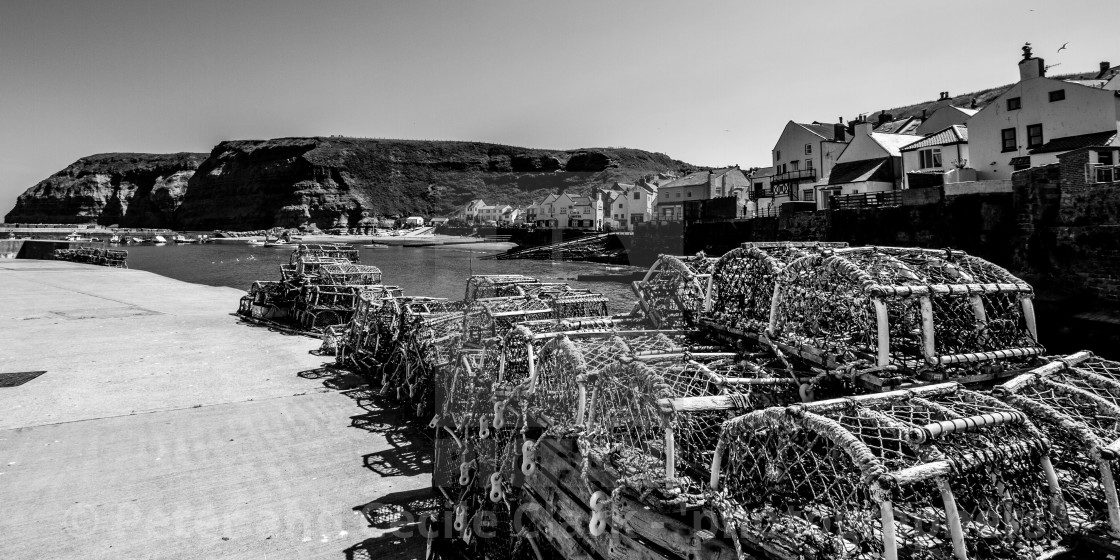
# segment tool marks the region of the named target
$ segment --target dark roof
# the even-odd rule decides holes
[[[966,143],[968,139],[968,130],[966,126],[962,125],[953,125],[940,131],[934,133],[921,140],[902,147],[900,150],[906,151],[933,146],[958,144],[959,143]]]
[[[892,167],[889,163],[889,158],[874,159],[840,163],[832,168],[829,179],[829,185],[842,184],[864,181],[893,181]]]
[[[1063,152],[1090,146],[1101,146],[1110,143],[1113,138],[1116,134],[1116,129],[1096,133],[1077,135],[1051,139],[1038,148],[1032,149],[1029,153],[1034,154],[1058,152]]]
[[[803,123],[795,123],[822,137],[827,140],[833,140],[835,135],[835,130],[833,125],[829,124],[821,124],[813,123],[809,124]]]
[[[904,134],[912,134],[922,122],[920,118],[912,117],[895,120],[880,124],[873,128],[875,132],[883,133]]]

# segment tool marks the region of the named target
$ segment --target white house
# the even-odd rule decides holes
[[[417,216],[412,216],[405,218],[404,225],[410,227],[417,226],[424,226],[424,218]]]
[[[759,212],[773,212],[783,203],[789,201],[815,201],[819,198],[818,188],[825,185],[833,167],[849,141],[846,129],[842,123],[826,124],[816,122],[809,124],[788,121],[772,151],[773,172],[766,181],[757,176],[752,178],[751,196]],[[758,189],[759,182],[766,184],[762,190]]]
[[[980,180],[1009,179],[1014,171],[1055,162],[1061,153],[1084,146],[1113,142],[1120,122],[1120,100],[1115,91],[1045,77],[1044,59],[1032,57],[1029,46],[1024,46],[1024,57],[1019,63],[1020,81],[983,108],[968,121],[970,162]]]
[[[940,186],[946,183],[944,173],[967,167],[969,161],[968,142],[968,128],[962,125],[953,125],[901,148],[904,188],[915,188]]]
[[[855,125],[851,141],[837,159],[831,171],[827,188],[822,188],[822,192],[827,191],[827,196],[871,193],[896,190],[902,188],[902,155],[899,148],[923,139],[918,135],[874,133],[871,122],[863,122]],[[827,203],[823,199],[818,208],[826,207]]]
[[[652,219],[657,193],[657,188],[649,184],[644,178],[633,184],[617,183],[610,189],[611,196],[606,206],[604,220],[610,223],[612,228],[632,231],[636,224],[646,222]]]
[[[486,204],[483,199],[476,199],[469,202],[458,210],[456,212],[454,216],[469,223],[475,222],[480,208],[486,206]]]

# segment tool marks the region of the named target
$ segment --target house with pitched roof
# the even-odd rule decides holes
[[[752,177],[751,197],[760,213],[774,212],[785,201],[818,201],[818,187],[827,184],[827,179],[837,159],[848,143],[848,132],[842,123],[826,124],[816,122],[809,124],[788,121],[772,151],[773,173],[766,182]],[[769,183],[761,190],[756,187],[757,183]]]
[[[1044,60],[1032,56],[1029,45],[1023,48],[1023,59],[1019,61],[1020,80],[982,109],[968,121],[970,162],[980,180],[1009,180],[1014,171],[1056,162],[1061,153],[1087,146],[1115,145],[1120,119],[1120,95],[1115,91],[1069,81],[1047,78]]]
[[[943,105],[933,110],[912,133],[923,136],[927,136],[942,131],[947,128],[956,125],[965,125],[972,116],[980,110],[976,109],[958,107],[953,105]]]
[[[649,221],[653,218],[654,205],[657,195],[657,186],[643,178],[632,184],[626,183],[615,183],[610,190],[610,200],[606,202],[604,210],[604,222],[610,225],[611,229],[632,231],[636,224]]]
[[[899,149],[902,157],[903,188],[939,187],[948,182],[959,182],[955,180],[946,181],[946,173],[951,173],[967,167],[969,161],[968,144],[968,128],[962,125],[952,125],[905,146]],[[959,179],[955,176],[951,179]]]
[[[901,189],[903,183],[902,160],[901,148],[923,139],[918,135],[878,133],[873,131],[873,124],[868,121],[855,124],[851,141],[837,159],[831,171],[827,186],[821,188],[822,197],[890,191]],[[827,198],[818,208],[828,207]]]
[[[684,202],[705,200],[730,196],[736,196],[736,192],[746,193],[750,187],[750,182],[742,171],[737,166],[726,168],[695,172],[661,185],[657,189],[655,206],[657,219],[661,221],[680,221],[684,219]]]

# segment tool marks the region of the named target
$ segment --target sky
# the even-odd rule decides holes
[[[1095,70],[1103,59],[1120,65],[1119,0],[1015,0],[914,2],[894,0],[712,0],[564,0],[313,0],[6,0],[0,8],[0,217],[13,207],[17,195],[81,157],[104,152],[208,152],[221,140],[323,135],[481,141],[548,149],[623,146],[664,153],[694,165],[769,166],[770,150],[787,120],[831,122],[882,109],[936,99],[942,90],[954,95],[1016,81],[1020,47],[1029,40],[1054,74]]]

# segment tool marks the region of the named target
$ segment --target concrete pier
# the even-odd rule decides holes
[[[151,273],[53,261],[0,260],[0,373],[46,371],[18,387],[0,387],[0,502],[6,506],[0,522],[0,558],[414,558],[423,556],[423,538],[402,539],[399,532],[370,522],[362,506],[420,493],[431,484],[425,463],[426,445],[392,411],[380,409],[353,381],[319,368],[330,359],[309,354],[320,341],[242,324],[232,315],[242,291],[179,282]]]

